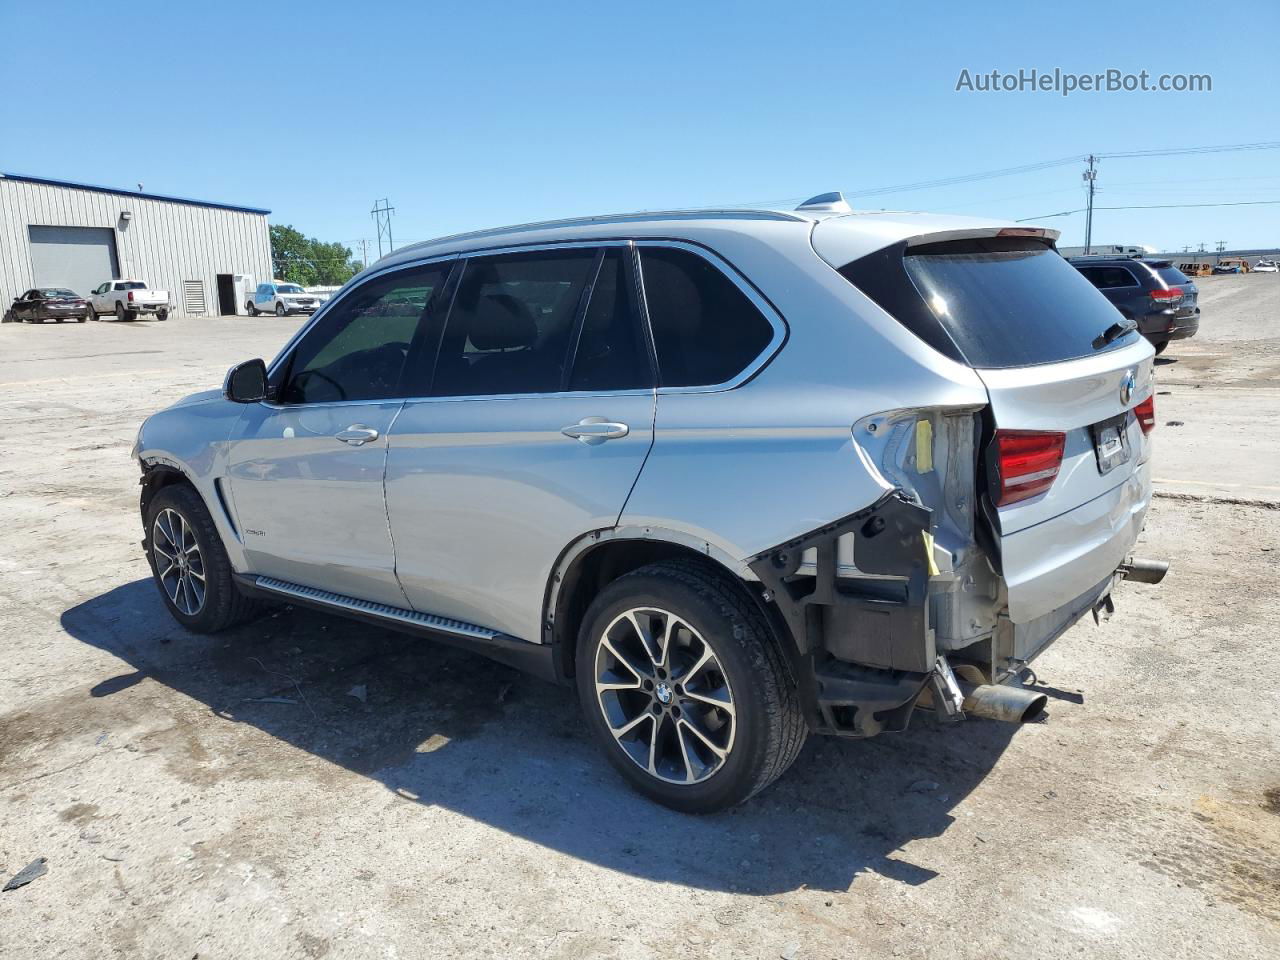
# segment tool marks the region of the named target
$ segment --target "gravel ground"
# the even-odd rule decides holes
[[[131,441],[144,415],[183,394],[217,384],[230,362],[275,351],[299,321],[243,318],[0,328],[0,406],[7,436],[0,471],[0,622],[9,654],[0,670],[0,880],[44,856],[49,873],[0,897],[0,957],[621,957],[634,958],[1056,957],[1273,958],[1280,956],[1280,573],[1280,434],[1280,277],[1255,275],[1201,280],[1205,317],[1199,338],[1171,348],[1160,365],[1159,489],[1139,551],[1175,565],[1161,587],[1124,586],[1110,624],[1080,623],[1036,663],[1037,682],[1051,697],[1049,722],[1020,728],[978,721],[858,742],[814,738],[788,776],[749,804],[716,818],[684,818],[629,793],[586,740],[569,693],[458,651],[316,614],[289,610],[216,638],[186,635],[165,614],[142,560]]]

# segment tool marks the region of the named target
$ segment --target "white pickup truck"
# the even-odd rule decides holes
[[[136,280],[118,279],[104,282],[94,289],[87,298],[89,303],[88,320],[98,320],[104,315],[113,315],[118,320],[135,320],[139,314],[148,313],[163,321],[168,319],[171,307],[168,291],[149,289],[146,283]]]

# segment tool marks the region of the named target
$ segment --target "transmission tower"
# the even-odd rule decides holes
[[[395,250],[392,238],[391,217],[395,208],[390,206],[386,197],[376,202],[371,214],[375,221],[379,258],[384,257],[383,246],[383,239],[385,234],[387,245],[386,254]]]

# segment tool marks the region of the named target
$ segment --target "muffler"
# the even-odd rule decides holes
[[[968,715],[1012,723],[1025,723],[1039,719],[1047,704],[1047,696],[1020,687],[1001,684],[972,685],[962,681],[959,686],[964,695],[963,712]]]
[[[1160,561],[1135,558],[1130,558],[1118,567],[1123,579],[1149,584],[1158,584],[1163,580],[1169,569],[1169,563]]]

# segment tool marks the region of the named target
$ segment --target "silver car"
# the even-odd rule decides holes
[[[1151,497],[1152,348],[1054,248],[1055,232],[954,216],[852,212],[838,195],[822,195],[792,211],[697,211],[577,219],[459,235],[399,250],[356,277],[309,321],[270,364],[253,359],[231,369],[222,389],[194,395],[147,419],[138,436],[146,551],[165,605],[192,632],[218,631],[249,619],[266,601],[306,605],[448,641],[577,689],[590,733],[619,772],[646,796],[683,811],[715,811],[749,798],[787,770],[811,732],[858,738],[904,729],[921,708],[943,723],[972,715],[1019,722],[1039,716],[1046,698],[1018,682],[1027,664],[1083,615],[1108,611],[1121,578],[1158,582],[1165,565],[1130,557]]]

